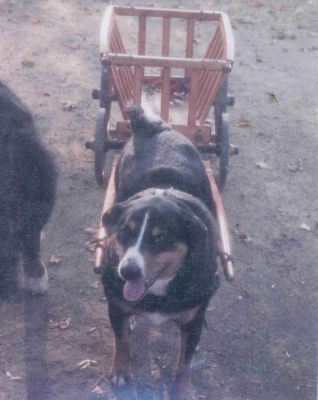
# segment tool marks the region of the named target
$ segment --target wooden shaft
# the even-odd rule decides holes
[[[104,202],[101,215],[99,228],[97,234],[97,239],[99,243],[101,241],[107,238],[107,233],[104,228],[102,222],[102,218],[105,212],[112,208],[115,202],[116,193],[115,184],[115,173],[117,165],[119,160],[119,156],[115,154],[113,161],[111,175],[108,184],[107,188]],[[101,268],[103,267],[104,255],[104,250],[102,246],[98,245],[95,251],[95,265],[94,269],[95,273],[101,273]]]
[[[221,253],[221,261],[224,271],[226,279],[230,281],[234,279],[234,271],[233,264],[232,260],[226,257],[226,255],[231,256],[231,250],[230,239],[227,220],[222,200],[217,186],[215,181],[211,167],[209,161],[204,161],[206,171],[210,182],[212,193],[216,206],[217,216],[217,220],[219,228],[220,237],[220,241],[219,245]]]

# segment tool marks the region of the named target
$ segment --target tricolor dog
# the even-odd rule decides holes
[[[48,277],[46,269],[41,260],[40,251],[40,235],[43,227],[49,219],[53,208],[55,197],[57,176],[54,164],[51,156],[41,143],[31,114],[27,107],[16,97],[8,87],[0,82],[0,297],[8,297],[17,290],[17,269],[21,257],[25,275],[25,285],[28,290],[42,293],[46,291],[48,283]]]
[[[112,384],[119,385],[127,383],[131,375],[129,350],[128,325],[129,317],[135,314],[143,314],[157,324],[171,319],[179,326],[181,334],[177,372],[172,391],[172,399],[185,400],[191,399],[191,359],[200,339],[206,309],[210,299],[219,286],[219,279],[216,273],[218,251],[214,204],[207,175],[197,149],[182,135],[172,130],[158,117],[148,117],[142,108],[132,107],[128,111],[133,133],[132,137],[125,146],[116,171],[116,204],[103,215],[103,223],[109,235],[103,275],[103,284],[108,303],[109,315],[115,338],[115,355],[111,373]]]

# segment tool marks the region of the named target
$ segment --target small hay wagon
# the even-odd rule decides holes
[[[202,11],[108,6],[103,18],[100,34],[101,79],[100,88],[93,91],[93,98],[98,99],[100,107],[97,116],[94,141],[85,144],[95,152],[95,176],[98,184],[103,185],[106,179],[105,163],[108,150],[122,148],[131,134],[129,121],[126,110],[133,105],[143,106],[146,104],[173,128],[187,137],[200,151],[220,155],[217,185],[209,161],[205,163],[217,209],[217,216],[220,229],[220,240],[221,260],[227,278],[233,278],[233,266],[230,254],[230,244],[225,213],[219,191],[224,187],[228,170],[229,154],[237,151],[229,143],[229,122],[227,107],[234,104],[234,98],[228,95],[228,75],[232,68],[234,57],[234,42],[230,23],[227,14],[220,12],[208,12]],[[103,213],[112,206],[115,200],[114,177],[116,162],[115,157],[103,208]],[[103,263],[103,245],[96,248],[95,271],[99,271]],[[114,105],[121,117],[114,125],[110,120]],[[97,240],[101,243],[107,234],[101,225]]]

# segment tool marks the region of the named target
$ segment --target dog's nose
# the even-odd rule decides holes
[[[123,266],[121,266],[120,270],[120,274],[122,278],[128,281],[131,280],[136,280],[140,278],[141,276],[141,270],[138,264],[132,259],[128,259]]]

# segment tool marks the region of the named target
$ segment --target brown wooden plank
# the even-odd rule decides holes
[[[144,16],[140,16],[138,20],[138,53],[139,55],[143,55],[145,54],[146,40],[146,17]]]
[[[168,121],[169,121],[169,117],[170,99],[170,72],[171,72],[170,68],[163,68],[162,71],[162,79],[161,100],[161,116],[163,120]]]
[[[189,139],[194,145],[199,146],[209,146],[212,141],[212,139],[211,135],[212,129],[211,125],[203,125],[192,127],[188,125],[175,124],[171,124],[172,128],[181,133]]]
[[[170,17],[163,17],[162,30],[162,56],[166,57],[169,56],[170,42]]]
[[[199,79],[199,75],[200,71],[198,70],[194,70],[190,72],[190,88],[188,106],[188,125],[193,128],[196,124],[196,115],[197,101],[199,93],[198,91],[199,89],[198,85]]]
[[[219,80],[223,77],[216,71],[202,71],[200,75],[199,82],[199,92],[200,94],[198,100],[198,104],[197,109],[198,113],[197,118],[202,122],[214,102],[215,97],[216,97],[219,86]],[[219,45],[214,49],[215,55],[218,59],[222,56],[223,48],[219,40]]]
[[[187,20],[187,29],[186,44],[186,48],[185,52],[186,54],[186,58],[193,58],[194,37],[195,27],[195,19],[193,18]],[[185,72],[185,77],[189,77],[190,75],[190,70],[187,69]]]
[[[218,70],[224,70],[225,72],[229,72],[229,65],[226,60],[204,59],[193,59],[181,58],[169,57],[147,56],[140,55],[118,54],[110,53],[104,58],[106,63],[109,61],[115,65],[122,66],[129,66],[134,65],[153,67],[185,68],[195,69]]]
[[[128,95],[128,97],[132,97],[133,89],[133,75],[131,69],[128,67],[120,70],[120,74],[121,78],[124,82],[124,87]],[[114,44],[116,47],[116,52],[122,53],[126,53],[126,51],[119,29],[117,23],[115,22],[113,26]]]
[[[195,19],[193,18],[187,20],[187,27],[186,46],[186,58],[192,58],[193,56],[193,49],[194,39],[195,23]]]
[[[113,24],[114,20],[114,10],[112,6],[108,6],[110,7],[107,7],[102,20],[100,31],[99,44],[99,48],[100,54],[105,53],[107,53],[110,49],[110,45],[112,33]]]
[[[114,11],[116,15],[131,16],[143,16],[160,17],[181,18],[183,19],[192,18],[199,20],[206,21],[206,20],[217,21],[221,18],[221,12],[215,12],[191,10],[183,10],[151,8],[131,7],[119,6],[115,6]]]
[[[214,56],[216,53],[216,48],[221,40],[222,43],[222,35],[221,30],[219,25],[218,25],[214,32],[214,33],[206,51],[205,56],[205,58],[217,58]]]
[[[204,122],[211,107],[212,106],[217,95],[223,78],[223,73],[221,72],[216,72],[215,75],[211,81],[210,91],[205,92],[205,97],[204,97],[202,102],[202,106],[200,110],[198,110],[197,118],[199,119],[200,123]]]
[[[235,49],[234,38],[233,33],[228,15],[225,13],[221,13],[220,25],[222,32],[223,38],[225,45],[225,52],[224,56],[227,60],[234,61],[234,55]]]
[[[137,66],[134,69],[134,91],[133,100],[134,104],[139,106],[141,105],[142,91],[143,67]]]
[[[208,51],[206,53],[205,58],[209,59],[213,58],[214,59],[220,59],[222,54],[222,41],[221,34],[217,34],[213,39],[213,45],[209,47]],[[199,86],[200,88],[200,92],[205,88],[206,82],[209,77],[210,71],[204,70],[205,71],[201,71],[200,78]]]

